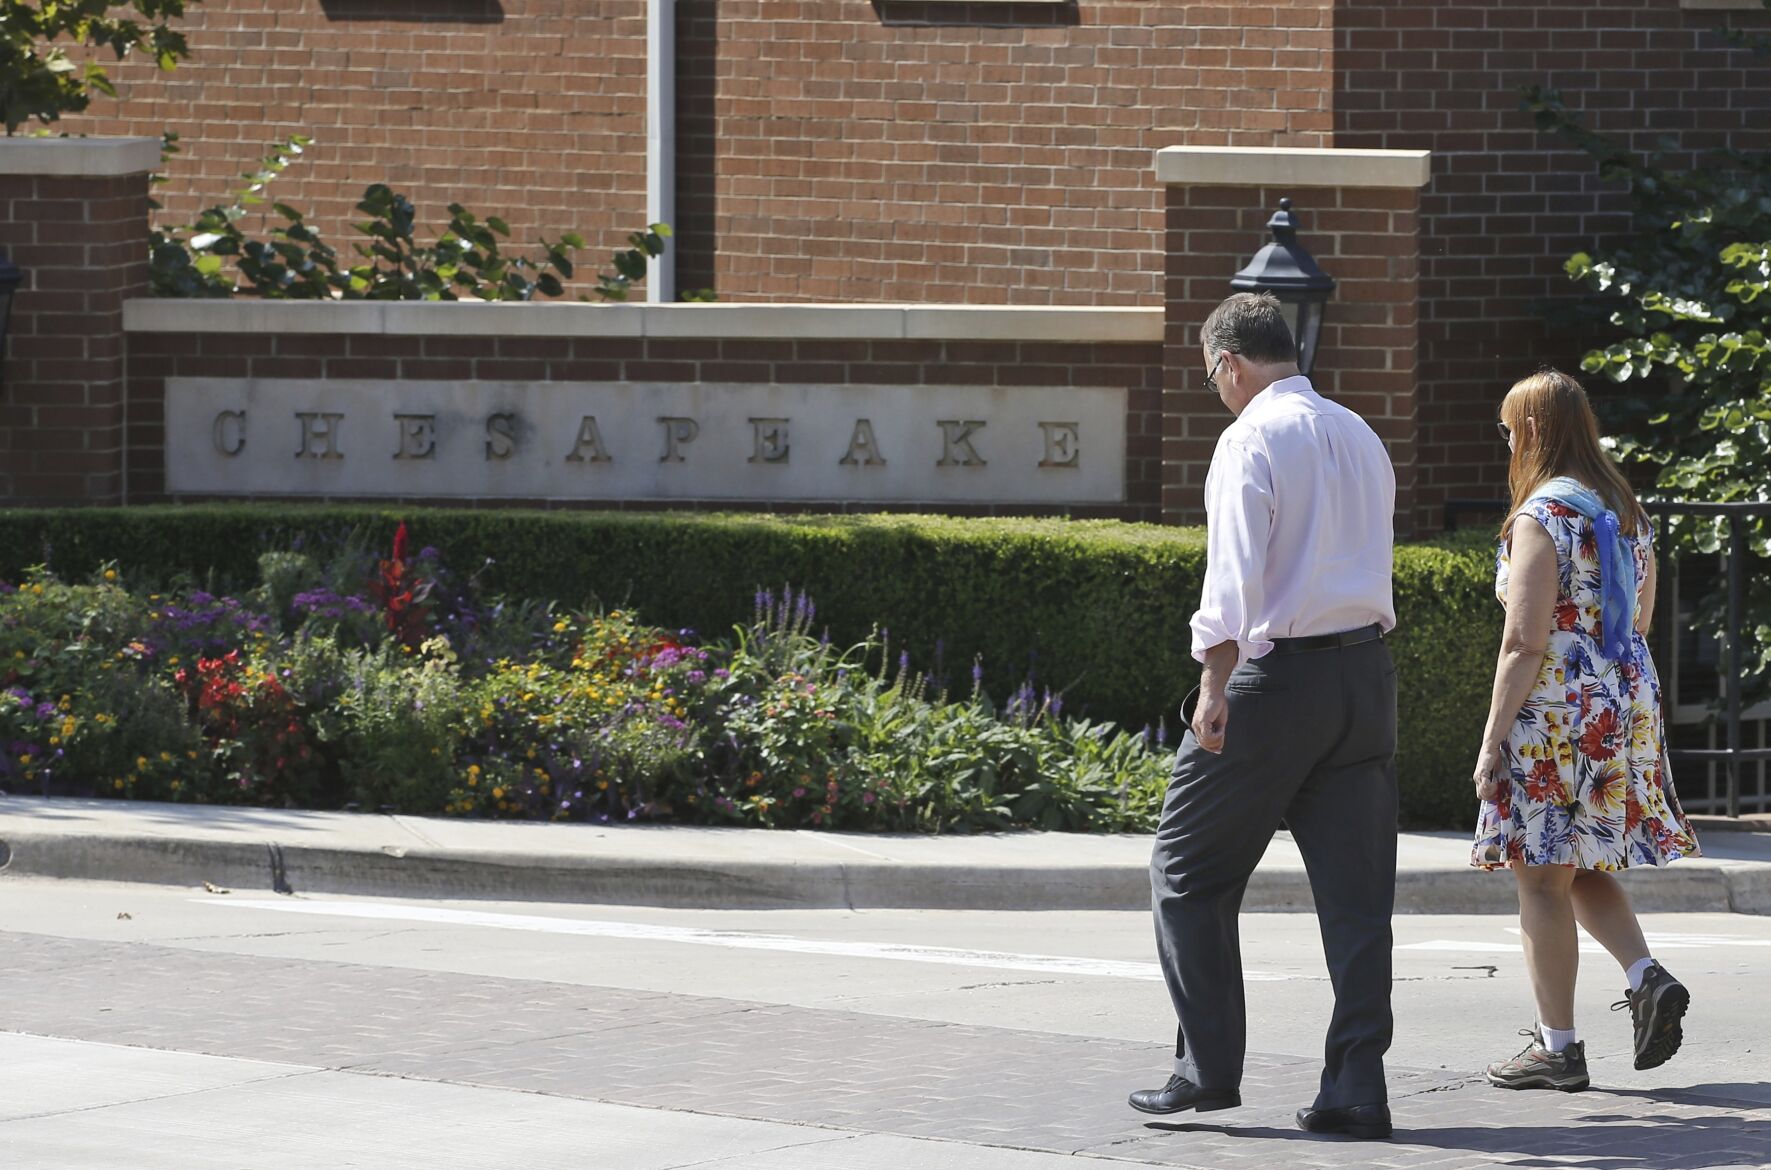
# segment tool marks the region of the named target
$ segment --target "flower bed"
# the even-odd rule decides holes
[[[297,549],[262,555],[255,589],[220,597],[191,585],[137,586],[114,564],[77,583],[38,569],[0,587],[0,788],[15,792],[92,793],[126,798],[559,820],[669,820],[762,826],[975,831],[1028,825],[1057,830],[1148,830],[1159,809],[1169,766],[1161,728],[1132,732],[1063,716],[1061,697],[1025,685],[999,703],[986,693],[979,663],[952,689],[938,660],[921,670],[882,633],[845,648],[822,637],[815,603],[802,593],[756,593],[750,620],[720,640],[645,625],[631,610],[564,611],[546,602],[484,599],[476,579],[451,573],[434,547],[411,552],[403,523],[386,556],[349,541],[320,559]]]

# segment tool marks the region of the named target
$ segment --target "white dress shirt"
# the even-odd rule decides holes
[[[1395,473],[1381,440],[1359,415],[1315,392],[1305,376],[1278,380],[1254,397],[1218,441],[1206,482],[1208,558],[1201,605],[1191,622],[1193,656],[1203,662],[1207,649],[1234,640],[1244,661],[1261,657],[1272,649],[1273,639],[1341,632],[1379,623],[1386,632],[1396,626],[1391,588]]]

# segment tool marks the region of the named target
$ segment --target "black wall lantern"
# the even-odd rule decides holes
[[[24,273],[4,255],[0,255],[0,362],[4,361],[13,298],[16,290],[22,281]]]
[[[1273,237],[1231,281],[1232,288],[1239,292],[1271,292],[1281,301],[1286,320],[1298,345],[1298,365],[1302,373],[1309,375],[1317,349],[1325,303],[1337,285],[1296,241],[1297,221],[1291,210],[1291,199],[1282,197],[1279,209],[1266,224]]]

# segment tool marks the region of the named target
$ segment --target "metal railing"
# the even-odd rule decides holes
[[[1657,593],[1655,632],[1661,645],[1652,648],[1661,669],[1663,718],[1668,740],[1666,750],[1677,784],[1678,765],[1685,763],[1722,768],[1726,779],[1725,794],[1720,802],[1729,818],[1742,816],[1742,772],[1745,765],[1771,765],[1771,746],[1745,747],[1742,741],[1744,674],[1742,660],[1746,572],[1749,557],[1746,526],[1754,518],[1771,518],[1771,503],[1644,502],[1645,509],[1656,522],[1655,547],[1663,568]],[[1722,747],[1672,747],[1674,716],[1681,712],[1681,620],[1687,615],[1682,606],[1683,559],[1667,555],[1670,522],[1675,517],[1724,517],[1728,524],[1728,540],[1724,556],[1725,624],[1718,672],[1720,708],[1718,721],[1725,741]],[[1449,499],[1444,506],[1445,529],[1455,531],[1466,516],[1480,515],[1498,522],[1508,509],[1506,500]],[[1771,786],[1766,786],[1761,768],[1757,811],[1771,811]],[[1703,803],[1718,804],[1713,796]]]

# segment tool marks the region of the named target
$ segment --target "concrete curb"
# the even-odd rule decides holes
[[[14,831],[0,845],[0,875],[199,886],[205,881],[234,889],[381,896],[543,901],[711,909],[816,908],[996,910],[1144,910],[1149,903],[1147,870],[1140,864],[1005,865],[920,863],[868,858],[834,861],[764,857],[708,859],[433,847],[298,845],[263,838]],[[1660,871],[1621,874],[1638,909],[1653,912],[1728,912],[1771,914],[1771,865],[1759,862],[1686,862]],[[1462,868],[1414,868],[1398,871],[1397,913],[1514,913],[1517,904],[1506,877]],[[1307,877],[1298,867],[1262,867],[1251,881],[1243,908],[1253,911],[1300,911],[1313,907]]]

